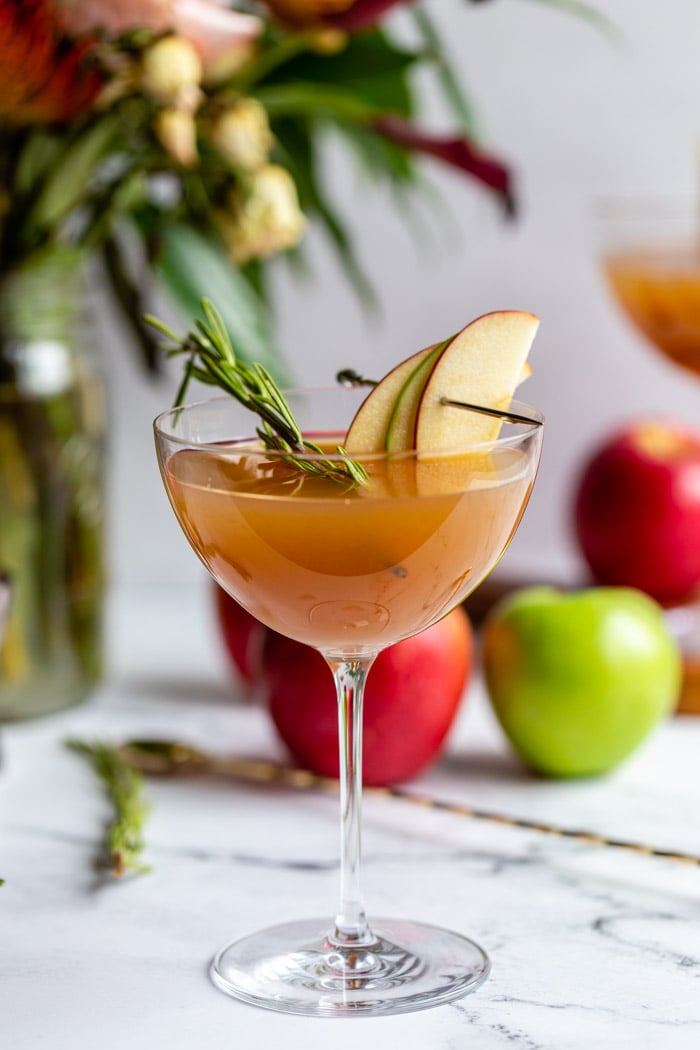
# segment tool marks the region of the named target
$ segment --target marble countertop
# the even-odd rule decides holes
[[[274,1014],[233,1001],[212,986],[206,971],[213,952],[233,937],[280,921],[335,912],[338,839],[336,803],[331,796],[212,779],[148,782],[152,811],[147,828],[149,873],[120,881],[101,881],[92,866],[109,810],[86,764],[62,745],[67,736],[118,741],[135,735],[178,737],[220,752],[283,759],[265,712],[236,696],[217,640],[207,587],[196,588],[135,589],[114,595],[110,613],[112,668],[106,683],[88,703],[48,719],[3,727],[0,775],[1,874],[6,880],[0,892],[0,1027],[3,1045],[14,1050],[123,1050],[256,1050],[277,1045],[304,1050],[397,1046],[403,1050],[616,1047],[690,1050],[700,1045],[700,867],[421,809],[396,800],[366,797],[364,811],[364,885],[369,914],[411,917],[462,931],[486,947],[494,963],[490,979],[472,995],[436,1009],[391,1018],[307,1019]],[[595,781],[553,783],[532,779],[513,760],[476,680],[471,687],[444,760],[412,786],[437,798],[700,854],[700,718],[671,719],[614,775]]]

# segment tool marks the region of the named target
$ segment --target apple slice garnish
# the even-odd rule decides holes
[[[435,350],[435,346],[430,346],[419,351],[393,368],[384,378],[377,383],[359,408],[347,432],[343,446],[350,455],[366,452],[378,452],[385,449],[389,425],[407,381],[424,360]]]
[[[513,310],[492,312],[477,318],[452,338],[417,352],[394,368],[374,388],[355,415],[343,444],[349,455],[386,451],[398,453],[396,458],[385,464],[385,479],[398,496],[418,491],[422,494],[461,490],[467,478],[483,472],[486,479],[492,466],[488,452],[481,450],[455,457],[453,451],[496,440],[503,420],[447,402],[453,401],[507,412],[517,385],[532,373],[527,358],[540,322],[533,314]],[[398,454],[414,449],[419,453],[415,468]]]
[[[435,345],[422,359],[406,380],[399,393],[388,423],[384,446],[386,450],[395,451],[410,449],[412,445],[416,422],[416,415],[425,385],[439,356],[448,344],[449,340]]]
[[[519,381],[528,374],[527,357],[539,325],[539,319],[532,314],[519,311],[496,311],[477,318],[454,337],[439,356],[426,383],[417,409],[413,445],[419,453],[444,451],[495,440],[502,424],[499,419],[445,403],[446,399],[490,408],[507,410]]]

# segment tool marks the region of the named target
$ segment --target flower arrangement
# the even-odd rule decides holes
[[[217,302],[229,337],[242,361],[259,361],[278,379],[287,378],[274,344],[268,289],[269,260],[286,252],[293,260],[304,252],[303,234],[313,220],[324,226],[358,293],[370,297],[372,289],[354,258],[352,236],[325,183],[322,148],[329,127],[345,139],[358,163],[403,192],[418,187],[416,156],[426,153],[479,181],[512,214],[513,194],[508,167],[484,151],[473,134],[471,114],[425,7],[407,0],[234,0],[181,0],[0,0],[0,575],[12,585],[12,605],[0,654],[0,721],[59,709],[87,695],[101,673],[104,578],[104,487],[105,427],[102,385],[91,372],[92,336],[81,339],[82,263],[97,257],[147,368],[155,372],[163,358],[158,333],[145,322],[151,290],[159,284],[185,319],[198,316],[203,299]],[[420,125],[413,72],[432,69],[454,119],[454,133],[437,137]],[[384,19],[402,4],[413,23],[413,46],[398,42]],[[585,0],[545,0],[586,14]]]
[[[424,152],[464,171],[498,196],[507,212],[514,210],[511,177],[505,165],[483,151],[471,136],[470,111],[442,54],[435,30],[424,7],[410,7],[419,42],[413,49],[395,43],[382,20],[401,0],[271,0],[235,10],[224,0],[0,0],[0,58],[4,83],[0,96],[0,279],[35,254],[68,244],[101,254],[110,286],[151,369],[158,368],[159,355],[153,334],[142,324],[144,283],[138,265],[157,278],[187,317],[206,294],[219,302],[240,353],[276,367],[265,294],[266,261],[281,252],[296,251],[310,220],[322,222],[358,290],[368,289],[353,255],[352,239],[324,188],[318,154],[326,128],[334,127],[375,175],[409,188],[415,181],[414,154]],[[433,67],[455,116],[456,133],[443,137],[428,134],[416,122],[411,73],[425,64]],[[135,269],[133,245],[141,245]]]

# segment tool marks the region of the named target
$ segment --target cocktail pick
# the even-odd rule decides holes
[[[296,789],[338,792],[338,781],[306,770],[284,766],[273,762],[234,757],[219,757],[184,743],[172,741],[134,739],[120,746],[118,750],[125,761],[145,775],[164,776],[214,774],[249,782],[285,785]],[[586,830],[568,828],[544,822],[534,821],[441,800],[401,788],[368,786],[364,789],[371,795],[392,798],[428,809],[570,839],[590,845],[609,847],[700,867],[700,856],[679,851],[662,849],[638,842],[611,838]]]
[[[440,399],[442,404],[471,411],[503,420],[510,423],[519,424],[535,425],[539,426],[543,425],[543,420],[518,413],[456,400],[445,396]],[[336,381],[342,386],[350,387],[363,386],[372,387],[377,385],[377,381],[361,375],[351,368],[340,370],[336,375]]]

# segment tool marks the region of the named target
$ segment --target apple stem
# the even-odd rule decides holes
[[[360,873],[361,863],[362,740],[362,712],[365,680],[376,654],[348,659],[338,658],[324,654],[333,674],[337,694],[339,735],[341,844],[340,849],[340,906],[329,941],[343,953],[347,966],[357,972],[359,957],[353,954],[354,949],[373,945],[376,940],[369,927],[362,898]]]

